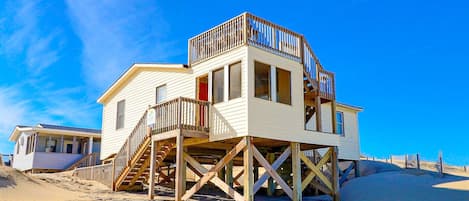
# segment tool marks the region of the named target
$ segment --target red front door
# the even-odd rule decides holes
[[[197,93],[198,100],[208,101],[208,76],[198,77],[198,88]],[[201,105],[199,109],[199,118],[198,116],[199,122],[199,126],[204,126],[206,121],[207,121],[205,113],[208,112],[207,108]]]

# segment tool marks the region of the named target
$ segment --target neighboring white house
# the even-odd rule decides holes
[[[48,172],[61,171],[68,168],[85,157],[94,155],[92,153],[99,153],[101,148],[101,130],[70,127],[44,124],[39,124],[36,126],[16,126],[10,136],[9,140],[15,142],[14,150],[13,154],[12,167],[22,171],[31,172]],[[94,158],[91,164],[95,165],[97,161]]]

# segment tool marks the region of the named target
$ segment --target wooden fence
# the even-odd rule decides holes
[[[113,179],[112,178],[112,171],[113,166],[111,162],[110,164],[105,164],[101,165],[93,166],[78,168],[74,170],[73,175],[86,180],[92,180],[97,181],[111,188],[112,188]]]
[[[451,166],[444,163],[443,157],[442,153],[439,154],[437,161],[422,161],[419,153],[415,154],[395,155],[390,155],[389,158],[382,159],[373,157],[367,157],[361,158],[368,160],[379,161],[393,164],[398,166],[402,168],[409,169],[428,170],[437,172],[441,176],[443,176],[445,172],[447,173],[455,171],[464,172],[469,173],[469,166]]]

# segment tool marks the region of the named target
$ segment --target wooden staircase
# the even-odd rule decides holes
[[[170,133],[176,130],[189,130],[208,134],[209,128],[209,102],[196,100],[180,97],[154,106],[145,112],[120,149],[113,159],[113,191],[126,190],[136,185],[141,184],[148,183],[148,180],[150,172],[152,140],[155,140],[156,147],[155,156],[155,169],[158,169],[169,154],[175,147],[175,143],[171,140],[159,138],[159,140],[152,139],[152,136],[163,135]],[[156,119],[152,119],[153,123],[149,126],[146,119],[148,112],[152,112],[151,116]]]
[[[116,190],[125,190],[137,184],[149,183],[148,181],[150,170],[151,152],[151,148],[150,143],[145,143],[145,146],[142,146],[142,151],[141,149],[142,154],[138,155],[132,162],[119,178],[116,183]],[[156,165],[156,169],[162,164],[165,159],[169,154],[174,147],[175,149],[175,143],[166,143],[159,147],[156,153]]]

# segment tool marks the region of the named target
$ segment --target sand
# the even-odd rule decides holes
[[[394,165],[380,162],[370,161],[362,161],[361,166],[361,171],[366,174],[362,177],[351,180],[345,184],[341,190],[341,197],[343,201],[433,201],[469,201],[469,177],[459,176],[449,174],[441,177],[434,172],[423,170],[405,169],[401,169]],[[459,175],[463,175],[462,173],[458,172]]]
[[[361,161],[360,170],[362,177],[352,179],[346,182],[341,190],[341,197],[343,201],[417,201],[421,200],[428,201],[469,201],[469,174],[458,172],[462,176],[450,175],[446,175],[440,178],[435,172],[404,169],[402,169],[395,165],[381,162],[371,161]],[[76,177],[71,176],[71,172],[44,174],[35,174],[33,175],[25,174],[8,167],[0,167],[0,201],[42,201],[75,200],[79,201],[86,200],[110,200],[114,201],[147,200],[146,192],[113,192],[106,186],[98,182],[82,180]],[[233,200],[217,195],[215,188],[204,193],[213,195],[202,195],[198,194],[194,196],[194,200]],[[157,186],[158,200],[171,200],[170,196],[174,193],[172,189],[159,186]],[[277,197],[273,199],[260,195],[256,195],[256,200],[290,200],[286,197]],[[326,196],[314,198],[310,197],[304,197],[304,200],[331,200]]]

